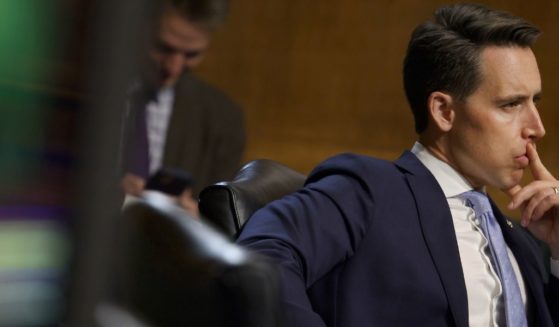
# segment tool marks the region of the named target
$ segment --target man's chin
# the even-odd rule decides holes
[[[175,78],[167,76],[163,76],[155,74],[150,74],[145,76],[145,80],[154,88],[159,89],[172,86],[178,81],[178,77]]]
[[[171,87],[175,85],[177,81],[177,79],[175,78],[170,78],[162,80],[158,83],[158,87],[160,88]]]
[[[523,176],[524,170],[515,170],[506,180],[501,183],[502,185],[497,189],[500,189],[504,191],[509,190],[519,185],[521,181]]]

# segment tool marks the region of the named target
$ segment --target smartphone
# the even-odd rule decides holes
[[[190,173],[180,169],[168,167],[164,167],[159,170],[148,178],[145,189],[157,191],[174,196],[179,196],[183,191],[192,186],[193,178]]]

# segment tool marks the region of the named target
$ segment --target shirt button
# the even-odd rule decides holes
[[[476,219],[475,217],[474,222],[478,227],[480,224],[480,220],[477,218]]]

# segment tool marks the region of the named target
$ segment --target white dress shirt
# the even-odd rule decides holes
[[[174,99],[174,90],[171,86],[158,91],[156,99],[149,102],[146,107],[147,131],[149,150],[149,161],[150,165],[149,169],[151,175],[154,173],[161,167],[163,158],[167,132],[172,111]]]
[[[502,287],[499,279],[491,264],[489,248],[487,246],[488,242],[479,226],[474,210],[466,205],[464,201],[457,196],[474,188],[451,166],[435,157],[419,143],[415,143],[412,151],[434,176],[446,196],[451,211],[467,292],[469,320],[469,326],[504,326],[504,313],[501,307],[504,304],[502,300]],[[511,251],[507,247],[510,260],[518,281],[523,302],[526,307],[526,292],[525,285],[516,260]]]

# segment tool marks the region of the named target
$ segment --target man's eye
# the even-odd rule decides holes
[[[199,51],[188,51],[184,53],[184,57],[187,59],[193,59],[200,55],[201,52]]]
[[[158,43],[157,46],[158,51],[162,52],[163,53],[169,54],[177,51],[173,48],[163,43]]]
[[[509,109],[513,109],[517,108],[521,106],[521,102],[517,101],[513,101],[515,102],[510,102],[505,104],[503,107]]]
[[[542,98],[536,97],[534,97],[533,102],[534,106],[537,107],[538,107],[539,103],[541,99]]]

